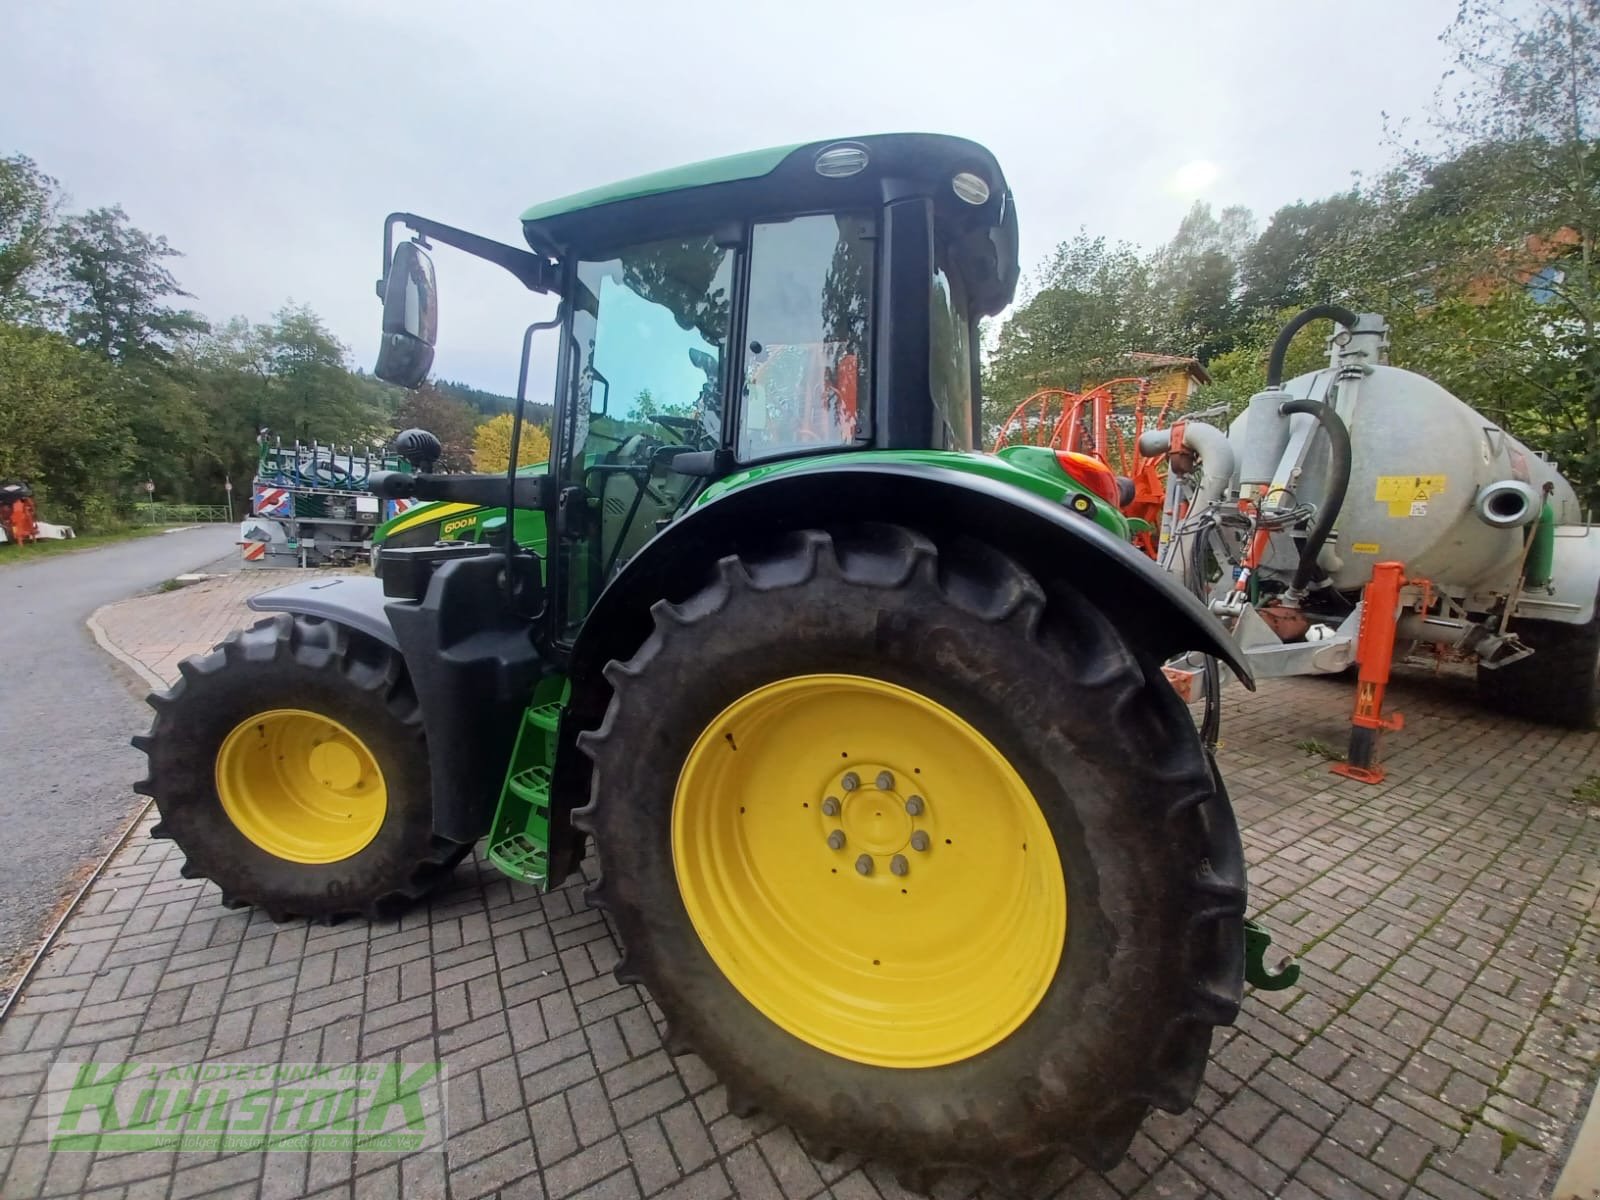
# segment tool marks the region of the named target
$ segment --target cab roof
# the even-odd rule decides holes
[[[925,196],[933,201],[938,221],[954,239],[977,233],[992,244],[981,291],[981,311],[996,312],[1012,299],[1018,275],[1015,208],[999,164],[985,147],[964,138],[930,133],[891,133],[799,143],[702,161],[587,190],[530,207],[522,215],[525,237],[534,250],[560,258],[590,257],[634,243],[699,231],[733,229],[746,220],[816,212],[871,211],[897,199]],[[866,152],[866,166],[844,177],[818,173],[818,156],[848,146]],[[979,176],[988,187],[988,197],[977,205],[958,197],[952,186],[953,177],[964,172]]]

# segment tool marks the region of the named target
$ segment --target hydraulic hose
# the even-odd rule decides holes
[[[1291,399],[1283,404],[1280,411],[1286,415],[1304,413],[1316,418],[1328,436],[1331,446],[1330,470],[1326,497],[1319,505],[1316,519],[1304,545],[1297,568],[1291,583],[1291,592],[1302,593],[1319,573],[1317,557],[1340,513],[1348,488],[1352,462],[1352,449],[1348,428],[1331,405],[1308,399]]]
[[[1287,349],[1295,334],[1307,324],[1316,319],[1325,318],[1331,319],[1348,329],[1353,329],[1358,319],[1357,314],[1345,307],[1329,303],[1320,303],[1306,309],[1288,321],[1280,331],[1271,349],[1268,362],[1266,388],[1275,389],[1281,386]]]

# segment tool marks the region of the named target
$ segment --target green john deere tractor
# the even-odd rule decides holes
[[[381,917],[425,895],[475,843],[508,875],[548,889],[571,877],[592,841],[601,872],[588,897],[611,914],[626,949],[617,977],[646,985],[667,1018],[669,1050],[699,1053],[724,1080],[734,1112],[761,1106],[790,1124],[815,1154],[860,1150],[914,1174],[952,1163],[1011,1170],[1067,1147],[1100,1168],[1116,1162],[1151,1106],[1179,1112],[1194,1100],[1215,1026],[1235,1019],[1246,971],[1245,870],[1235,819],[1213,762],[1159,664],[1182,650],[1213,654],[1248,679],[1234,645],[1197,601],[1127,543],[1114,480],[1042,448],[978,455],[978,322],[1011,301],[1017,278],[1016,210],[997,162],[982,146],[942,135],[888,135],[793,146],[703,163],[537,205],[522,216],[527,251],[404,213],[386,223],[380,377],[414,387],[432,365],[437,300],[426,238],[494,262],[560,306],[524,338],[520,420],[532,341],[546,329],[558,342],[550,468],[502,475],[391,475],[371,485],[387,497],[435,502],[386,530],[378,578],[317,579],[256,598],[267,619],[185,664],[144,739],[160,826],[232,905],[257,904],[275,918]],[[466,537],[448,521],[477,513]]]

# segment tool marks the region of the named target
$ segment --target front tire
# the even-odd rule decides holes
[[[176,686],[149,699],[157,714],[149,735],[133,740],[149,757],[149,775],[135,789],[154,797],[161,817],[153,836],[174,840],[185,855],[184,876],[214,881],[228,906],[259,905],[277,922],[300,916],[329,921],[348,915],[391,917],[430,891],[470,847],[433,834],[428,760],[417,703],[401,661],[391,649],[342,625],[310,616],[279,614],[232,635],[208,654],[183,661]]]
[[[851,1148],[918,1174],[939,1166],[1032,1163],[1064,1146],[1097,1168],[1116,1163],[1151,1106],[1179,1112],[1194,1101],[1215,1026],[1233,1021],[1243,988],[1243,853],[1231,810],[1185,710],[1154,666],[1132,653],[1105,617],[1064,585],[1047,593],[1013,561],[977,544],[939,546],[903,527],[865,526],[833,533],[799,532],[769,552],[722,559],[718,577],[681,605],[657,604],[653,632],[633,658],[606,668],[615,694],[601,727],[579,741],[595,763],[592,802],[573,821],[593,834],[604,872],[590,898],[613,913],[626,950],[617,976],[645,983],[669,1020],[671,1050],[697,1050],[725,1082],[734,1112],[762,1106],[789,1123],[816,1153]],[[852,817],[853,796],[875,801]]]

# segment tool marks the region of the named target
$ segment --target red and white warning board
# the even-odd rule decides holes
[[[259,561],[264,558],[268,543],[251,541],[242,543],[242,556],[244,561]]]
[[[258,487],[253,491],[252,510],[253,515],[274,516],[292,516],[292,498],[288,488]]]

